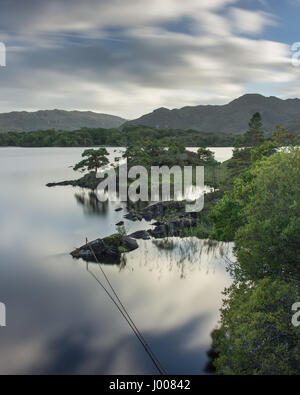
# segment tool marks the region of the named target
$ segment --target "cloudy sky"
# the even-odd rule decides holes
[[[223,104],[245,93],[258,93],[283,97],[300,97],[300,69],[292,65],[291,44],[300,41],[299,17],[300,13],[300,0],[69,0],[0,0],[0,41],[6,45],[6,67],[0,67],[0,112],[47,109],[88,110],[119,115],[129,119],[137,117],[158,107],[172,108],[200,104]]]

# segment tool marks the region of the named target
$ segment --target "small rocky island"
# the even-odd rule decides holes
[[[80,258],[88,262],[92,262],[111,263],[116,264],[120,263],[121,254],[132,251],[138,248],[137,242],[131,237],[119,234],[113,234],[113,235],[100,239],[100,238],[86,244],[75,250],[70,253],[75,258],[79,259]]]
[[[125,219],[132,221],[151,221],[154,229],[140,230],[128,236],[124,228],[124,232],[96,240],[75,250],[70,254],[75,258],[81,258],[87,261],[97,261],[105,263],[119,263],[122,254],[138,248],[137,239],[149,240],[151,238],[161,238],[174,236],[179,237],[186,237],[195,236],[199,238],[208,238],[211,230],[211,224],[208,216],[211,209],[221,198],[223,192],[217,191],[205,194],[205,207],[201,212],[187,213],[185,209],[187,201],[162,201],[150,204],[140,202],[127,204],[128,213],[124,215]],[[200,148],[197,154],[188,151],[179,143],[171,142],[167,148],[156,141],[152,142],[147,141],[144,148],[136,147],[129,147],[123,156],[127,158],[129,168],[135,161],[147,168],[149,165],[156,166],[166,163],[170,166],[175,164],[181,167],[188,166],[206,165],[210,167],[211,180],[206,178],[206,185],[216,186],[216,169],[219,164],[215,160],[212,153],[208,150]],[[95,191],[99,183],[97,176],[97,169],[108,164],[108,153],[104,147],[97,150],[89,149],[84,151],[82,155],[84,159],[74,166],[73,170],[88,171],[84,176],[76,180],[49,183],[46,187],[67,186],[79,187]],[[124,221],[119,221],[116,225],[120,227],[124,225]],[[115,210],[122,210],[122,207]],[[117,176],[117,185],[119,180]]]

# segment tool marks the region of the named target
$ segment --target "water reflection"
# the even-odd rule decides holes
[[[7,328],[0,328],[0,373],[17,374],[46,373],[153,374],[155,370],[140,345],[103,291],[87,271],[84,262],[73,260],[69,252],[84,243],[85,236],[92,240],[115,232],[115,223],[122,219],[125,211],[115,212],[119,204],[110,203],[106,211],[98,206],[89,194],[74,200],[74,192],[80,195],[82,191],[73,187],[45,189],[46,182],[73,178],[73,172],[68,166],[79,161],[82,148],[8,149],[1,149],[0,162],[0,178],[2,189],[0,196],[0,274],[0,300],[7,305]],[[168,371],[173,374],[197,374],[203,372],[207,361],[206,353],[210,346],[210,334],[218,320],[222,297],[221,292],[231,282],[223,264],[225,257],[231,254],[229,245],[211,245],[205,241],[190,239],[181,240],[174,238],[163,243],[154,240],[138,241],[140,248],[126,255],[126,261],[123,266],[111,265],[105,266],[106,273],[143,334]],[[128,233],[147,228],[147,222],[132,222],[124,220]],[[93,270],[97,275],[102,274],[96,265],[90,265],[89,270]]]
[[[157,272],[159,276],[166,275],[173,271],[179,275],[182,280],[192,273],[199,272],[207,274],[211,273],[214,274],[218,268],[226,262],[234,260],[233,253],[233,243],[222,243],[209,240],[200,240],[194,237],[186,238],[169,237],[165,239],[153,239],[149,241],[138,240],[139,249],[121,256],[120,271],[127,269],[131,272],[135,270],[137,263],[148,270]]]
[[[109,204],[108,200],[103,202],[99,201],[97,194],[93,191],[85,192],[87,191],[83,190],[80,192],[75,192],[74,196],[78,205],[82,207],[85,215],[93,216],[94,215],[104,216],[107,215],[109,208]]]

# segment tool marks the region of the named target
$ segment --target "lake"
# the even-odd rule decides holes
[[[78,188],[66,187],[46,188],[45,183],[77,178],[71,167],[80,159],[83,148],[0,148],[0,178],[1,182],[0,209],[1,224],[0,229],[0,301],[6,304],[7,326],[0,328],[0,374],[155,374],[156,370],[151,361],[125,321],[90,272],[101,279],[101,271],[97,265],[89,264],[88,271],[85,263],[80,260],[74,260],[69,254],[74,248],[83,245],[87,236],[89,240],[115,233],[115,223],[123,219],[127,207],[119,212],[114,211],[121,204],[111,202],[100,204],[92,193]],[[206,353],[210,347],[210,332],[216,327],[222,302],[222,290],[231,283],[225,268],[226,261],[232,257],[232,243],[214,243],[193,238],[171,238],[166,240],[138,241],[140,248],[125,255],[121,265],[102,265],[105,271],[136,324],[166,369],[171,374],[203,374],[208,360]],[[125,220],[126,229],[130,232],[150,227],[145,221],[135,223]],[[232,148],[219,148],[215,151],[217,160],[227,160],[232,152]]]

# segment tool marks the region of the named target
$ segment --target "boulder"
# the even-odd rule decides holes
[[[129,213],[125,215],[124,218],[135,222],[136,221],[138,220],[137,216],[132,213]]]
[[[86,261],[91,262],[109,263],[113,263],[117,264],[120,263],[120,258],[122,253],[130,252],[138,248],[138,245],[136,241],[128,236],[122,236],[118,234],[113,235],[109,236],[102,239],[97,239],[91,242],[87,245],[84,245],[70,253],[73,257],[78,259],[81,258]]]
[[[131,238],[138,239],[149,240],[150,238],[150,237],[147,231],[143,230],[139,231],[137,231],[129,235]]]

